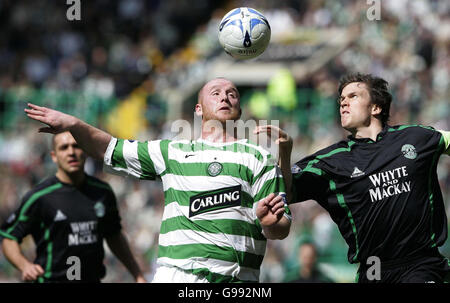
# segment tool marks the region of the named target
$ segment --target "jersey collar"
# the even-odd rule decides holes
[[[350,134],[347,138],[352,141],[363,143],[373,143],[381,141],[387,133],[390,127],[390,126],[386,124],[383,128],[380,133],[378,133],[376,141],[374,141],[370,138],[356,138],[351,135]]]

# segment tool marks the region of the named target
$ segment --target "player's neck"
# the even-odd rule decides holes
[[[201,139],[216,143],[231,142],[236,141],[237,139],[235,135],[235,130],[234,128],[230,129],[227,129],[224,124],[220,123],[221,124],[215,123],[217,124],[212,125],[209,123],[203,123],[202,128]]]
[[[84,181],[86,176],[85,175],[84,171],[79,172],[71,174],[69,174],[60,169],[56,172],[56,177],[62,182],[68,184],[70,184],[76,187],[80,186]]]
[[[351,131],[352,134],[354,138],[369,138],[373,140],[374,141],[376,141],[377,135],[382,131],[383,127],[381,123],[378,119],[377,122],[372,123],[368,126],[357,128],[356,129]]]

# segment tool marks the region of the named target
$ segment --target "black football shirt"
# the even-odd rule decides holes
[[[98,281],[107,273],[103,264],[104,253],[103,239],[120,231],[121,229],[120,218],[116,203],[115,195],[108,184],[87,174],[84,182],[79,188],[60,182],[55,175],[43,181],[25,195],[19,208],[1,225],[0,236],[15,240],[20,243],[25,236],[31,234],[36,246],[36,258],[34,263],[41,265],[45,272],[38,280],[38,282],[56,281],[69,281],[66,274],[68,269],[76,263],[72,257],[77,257],[79,261],[81,281]]]
[[[293,203],[311,199],[316,201],[329,212],[331,218],[336,224],[349,247],[348,258],[350,263],[365,262],[369,256],[377,256],[381,261],[402,259],[424,254],[431,250],[435,250],[444,243],[447,237],[447,218],[436,171],[439,157],[445,150],[445,142],[441,133],[430,127],[411,125],[385,126],[378,135],[376,141],[367,138],[363,139],[348,138],[301,160],[292,167],[293,179]]]

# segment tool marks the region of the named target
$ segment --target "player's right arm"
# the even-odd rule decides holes
[[[28,103],[28,108],[24,110],[29,118],[43,123],[47,125],[47,127],[41,127],[38,132],[50,133],[55,134],[66,130],[70,131],[73,136],[81,148],[90,156],[96,159],[102,160],[107,147],[111,139],[111,135],[99,129],[94,127],[75,117],[49,108],[43,107]]]
[[[278,127],[273,125],[262,125],[255,128],[254,132],[255,134],[266,133],[270,136],[277,138],[275,142],[279,147],[279,155],[278,164],[281,170],[286,187],[286,192],[287,200],[291,202],[292,194],[291,195],[292,187],[292,183],[291,162],[290,164],[292,150],[293,146],[293,141],[289,134]]]
[[[32,263],[23,255],[18,242],[12,239],[4,238],[2,242],[2,249],[5,256],[9,262],[19,270],[21,271],[22,275],[22,281],[34,281],[40,276],[44,274],[44,271],[40,265]]]

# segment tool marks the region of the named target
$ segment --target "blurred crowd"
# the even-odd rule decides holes
[[[266,53],[255,61],[282,61],[290,63],[304,59],[305,52],[296,52],[292,46],[303,46],[308,43],[327,44],[318,38],[322,32],[354,28],[357,33],[346,47],[301,78],[286,71],[265,86],[236,85],[241,89],[244,119],[280,119],[280,125],[294,137],[293,162],[348,135],[339,127],[336,101],[339,78],[346,73],[358,71],[377,75],[387,79],[394,97],[390,124],[423,124],[446,130],[450,130],[450,3],[446,1],[403,0],[381,1],[379,20],[369,20],[367,12],[371,5],[358,0],[221,1],[100,0],[81,1],[81,21],[67,21],[65,2],[43,1],[0,1],[0,198],[0,223],[16,208],[26,191],[56,170],[49,156],[50,136],[36,135],[38,124],[26,120],[22,112],[27,100],[40,104],[46,104],[76,115],[117,136],[147,140],[171,136],[171,118],[192,120],[192,109],[199,83],[205,82],[208,63],[225,56],[217,41],[217,25],[225,13],[235,7],[248,6],[262,11],[272,25],[272,42]],[[261,282],[352,282],[356,271],[356,265],[349,265],[346,258],[347,247],[327,213],[313,200],[291,206],[294,219],[290,236],[282,241],[269,241],[261,273]],[[149,279],[154,272],[158,243],[158,235],[164,202],[162,183],[127,179],[103,173],[101,163],[89,160],[86,171],[110,183],[117,196],[124,229]],[[439,162],[438,173],[447,209],[450,215],[450,158],[443,156]],[[131,282],[131,278],[121,264],[107,252],[107,282]],[[17,281],[19,276],[0,253],[0,282]],[[165,98],[174,93],[181,95],[172,102],[184,103],[184,111],[174,113],[174,108]],[[29,238],[24,240],[25,253],[32,257],[34,245]],[[450,258],[450,240],[440,251]],[[285,103],[277,102],[277,98],[287,98]]]

